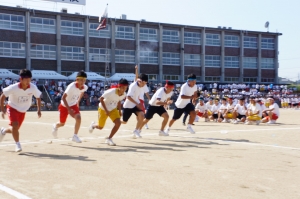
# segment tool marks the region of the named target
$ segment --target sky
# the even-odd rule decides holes
[[[59,3],[55,10],[55,3],[41,0],[0,0],[0,5],[13,6],[20,5],[28,8],[53,11],[60,11],[62,7],[68,8],[69,13],[79,12],[82,14],[96,16],[102,15],[107,3],[108,5],[108,16],[114,18],[119,18],[123,14],[127,14],[127,19],[134,20],[146,19],[146,21],[176,24],[210,27],[224,26],[239,30],[260,31],[267,31],[264,25],[267,20],[270,23],[269,28],[269,32],[279,32],[283,34],[279,39],[279,77],[287,78],[294,81],[300,79],[300,55],[299,51],[300,43],[300,16],[299,12],[300,4],[300,0],[290,0],[286,1],[278,0],[208,0],[186,0],[182,1],[168,0],[92,0],[86,0],[86,6],[81,6]]]

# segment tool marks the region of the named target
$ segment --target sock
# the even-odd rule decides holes
[[[187,127],[191,127],[191,124],[188,124]]]
[[[19,143],[21,142],[16,142],[17,145],[21,144]]]

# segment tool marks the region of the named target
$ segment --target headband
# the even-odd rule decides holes
[[[76,79],[86,79],[86,77],[77,76]]]

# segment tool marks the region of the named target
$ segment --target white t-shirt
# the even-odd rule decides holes
[[[222,113],[224,113],[225,112],[227,108],[227,104],[223,105],[225,104],[221,104],[219,108],[219,112]]]
[[[205,105],[204,103],[201,107],[200,103],[198,103],[195,108],[197,110],[199,110],[199,112],[204,113],[207,109],[206,103]]]
[[[275,103],[271,105],[270,104],[269,109],[273,109],[273,108],[275,109],[271,112],[274,112],[279,118],[280,113],[279,112],[279,107],[277,103]]]
[[[38,89],[34,84],[30,83],[30,87],[25,90],[24,90],[19,87],[20,83],[16,83],[16,84],[11,85],[3,89],[3,94],[9,98],[8,101],[8,105],[13,108],[20,112],[24,113],[25,112],[29,109],[32,103],[32,98],[33,94],[36,98],[40,98],[41,94],[41,93]]]
[[[144,95],[145,93],[149,93],[149,89],[146,84],[143,88],[142,86],[144,92],[140,95],[139,99],[144,101]]]
[[[259,112],[257,115],[261,117],[262,117],[262,112],[260,104],[256,103],[255,105],[251,104],[249,104],[249,109],[253,112],[251,113],[256,113],[258,110]]]
[[[229,113],[233,112],[235,106],[233,102],[231,105],[228,103],[226,109],[227,109]]]
[[[220,104],[216,105],[214,104],[212,107],[211,112],[212,110],[213,114],[218,114],[218,112],[220,108],[221,105]]]
[[[149,102],[150,105],[153,106],[160,106],[162,105],[157,105],[156,102],[157,98],[158,99],[162,102],[164,102],[173,95],[173,91],[171,91],[171,92],[167,94],[164,89],[164,87],[163,87],[159,89],[158,89],[152,97],[150,101]]]
[[[187,96],[191,96],[195,94],[194,93],[197,91],[197,87],[196,84],[192,87],[189,86],[188,83],[184,83],[186,84],[183,84],[181,88],[180,93],[175,103],[176,107],[179,108],[185,108],[188,103],[190,103],[191,99],[182,99],[181,96],[183,95]]]
[[[239,113],[238,114],[242,115],[246,115],[246,110],[248,110],[244,107],[247,105],[243,105],[237,104],[236,105],[234,109],[235,110]]]
[[[118,94],[118,90],[117,88],[113,88],[104,92],[104,93],[101,97],[105,98],[104,99],[104,102],[108,111],[111,111],[117,107],[119,101],[121,101],[126,98],[126,94],[124,91],[124,94],[120,96]],[[100,101],[99,106],[102,110],[105,110],[103,106]]]
[[[140,103],[139,98],[142,93],[144,93],[144,88],[138,86],[138,82],[132,82],[134,83],[130,84],[128,91],[127,96],[130,96],[135,102],[139,104]],[[136,104],[132,102],[126,98],[126,99],[123,106],[125,108],[133,108],[137,105]]]
[[[82,92],[83,94],[86,90],[87,92],[88,86],[84,85],[84,88],[80,90],[78,87],[77,89],[76,82],[73,82],[69,84],[66,89],[65,92],[67,95],[66,100],[69,106],[72,106],[76,105],[81,94]],[[61,105],[65,107],[65,105],[62,99],[61,101]]]
[[[212,109],[213,103],[211,106],[210,102],[207,102],[206,105],[207,109],[211,111]]]

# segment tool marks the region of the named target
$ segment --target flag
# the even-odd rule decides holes
[[[104,28],[106,28],[107,18],[107,6],[102,16],[99,17],[99,21],[100,23],[96,30],[106,29]]]

